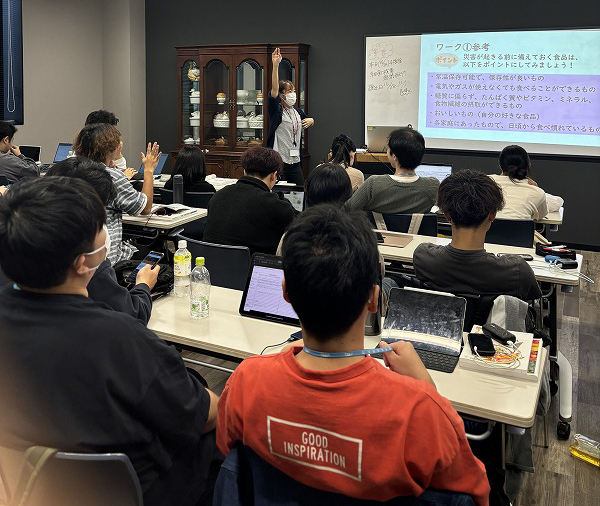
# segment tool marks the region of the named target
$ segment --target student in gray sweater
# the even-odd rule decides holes
[[[374,175],[368,178],[354,194],[347,204],[350,209],[371,211],[386,214],[411,213],[426,213],[430,211],[436,200],[439,181],[432,177],[420,177],[415,174],[415,170],[420,164],[425,152],[425,143],[421,134],[409,127],[404,127],[391,132],[388,142],[387,155],[394,169],[394,174],[388,175]]]
[[[12,142],[17,129],[13,124],[4,121],[0,121],[0,175],[5,176],[9,183],[11,184],[25,177],[35,177],[39,176],[39,170],[36,164],[33,160],[22,155],[19,146],[13,144]]]

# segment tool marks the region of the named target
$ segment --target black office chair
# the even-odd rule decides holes
[[[142,506],[143,502],[141,486],[131,462],[125,454],[119,453],[94,454],[63,452],[53,452],[51,448],[37,447],[29,449],[27,453],[0,446],[0,475],[9,503],[16,503],[14,495],[20,496],[22,506],[44,506],[51,504],[66,506],[106,506],[110,505],[129,506]],[[25,455],[28,455],[30,474],[28,480],[21,484],[20,479],[26,479],[27,475],[21,476]],[[43,454],[47,455],[47,460],[35,457]],[[34,467],[37,475],[33,476]]]
[[[164,204],[173,204],[173,190],[169,190],[164,188],[158,188],[158,191],[161,198],[161,202]]]
[[[177,240],[186,240],[188,249],[191,253],[193,257],[205,257],[206,266],[209,271],[212,285],[239,290],[243,290],[245,286],[251,259],[249,248],[241,246],[234,246],[209,243],[192,239],[178,233]]]
[[[394,232],[407,233],[409,229],[412,220],[413,214],[382,214],[386,229]],[[437,216],[433,213],[423,214],[423,218],[417,232],[419,235],[423,235],[437,237]],[[374,227],[375,228],[379,228],[379,226],[373,212],[367,211],[367,217]]]
[[[208,204],[211,199],[215,194],[214,192],[185,192],[184,195],[184,204],[190,207],[207,209]]]
[[[213,502],[213,506],[222,506],[233,503],[246,504],[284,504],[288,506],[299,506],[319,504],[334,504],[340,506],[357,506],[361,504],[376,504],[400,506],[475,506],[474,501],[469,495],[455,492],[427,489],[418,497],[399,497],[385,502],[363,501],[336,493],[311,488],[297,481],[269,464],[248,447],[238,444],[230,452],[220,470],[215,486]]]
[[[490,228],[486,235],[485,242],[488,243],[530,248],[533,247],[534,229],[534,222],[531,220],[521,220],[495,219],[492,223]]]
[[[454,293],[454,295],[465,298],[467,302],[466,307],[463,329],[464,332],[470,332],[474,324],[475,325],[481,325],[485,324],[493,306],[496,295],[479,295],[458,293]]]
[[[407,233],[409,229],[413,215],[411,214],[382,214],[387,230],[397,232]],[[420,235],[424,235],[428,236],[437,237],[437,216],[433,213],[425,213],[423,217],[417,233]]]

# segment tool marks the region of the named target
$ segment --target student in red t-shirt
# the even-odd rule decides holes
[[[465,435],[463,422],[449,402],[437,393],[434,383],[410,343],[394,343],[393,350],[385,354],[385,367],[373,357],[361,355],[339,358],[316,356],[308,352],[344,352],[364,349],[364,329],[367,312],[375,312],[378,298],[378,251],[374,235],[364,217],[329,205],[319,205],[304,211],[291,225],[283,241],[284,296],[293,306],[301,322],[305,348],[297,346],[279,354],[253,357],[245,360],[231,376],[219,401],[217,437],[219,448],[226,455],[238,440],[253,450],[265,461],[308,486],[357,498],[384,501],[403,495],[418,495],[429,488],[469,493],[479,505],[488,505],[489,487],[484,467],[472,454]]]

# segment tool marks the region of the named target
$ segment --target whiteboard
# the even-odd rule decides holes
[[[597,49],[600,45],[600,29],[584,30],[549,30],[506,32],[486,32],[377,36],[365,37],[365,142],[369,126],[411,126],[423,133],[427,148],[486,151],[499,151],[509,144],[519,144],[531,153],[600,156],[600,60],[597,56]]]

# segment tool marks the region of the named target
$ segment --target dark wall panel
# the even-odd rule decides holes
[[[315,117],[316,125],[309,131],[311,160],[314,166],[327,152],[332,138],[343,131],[361,145],[364,141],[364,36],[371,35],[457,31],[585,27],[600,19],[600,2],[589,0],[530,2],[511,0],[500,2],[466,0],[454,3],[438,0],[422,2],[380,1],[375,2],[306,0],[290,4],[245,2],[208,2],[204,0],[146,0],[147,132],[149,140],[158,140],[164,152],[177,147],[177,75],[175,46],[202,44],[303,42],[311,45],[309,60],[309,114]],[[592,160],[545,158],[534,162],[534,177],[545,190],[565,197],[565,222],[555,238],[562,241],[600,246],[600,228],[585,216],[600,216],[600,164]],[[496,154],[469,155],[432,153],[426,159],[453,163],[457,167],[470,167],[492,172],[496,165]]]

